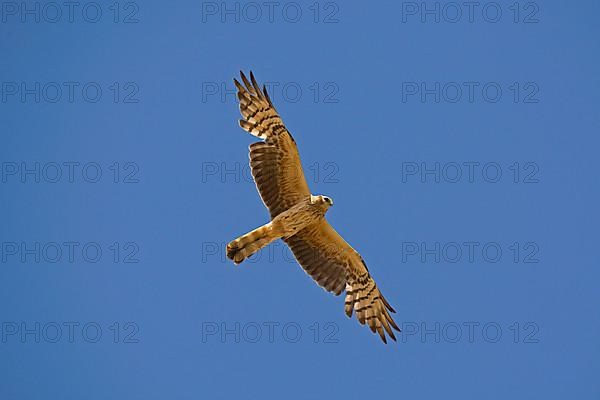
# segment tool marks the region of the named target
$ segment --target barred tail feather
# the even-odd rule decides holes
[[[390,312],[395,313],[395,311],[382,295],[372,278],[369,275],[367,280],[361,281],[348,282],[346,286],[345,313],[350,318],[354,310],[358,320],[362,324],[367,324],[373,333],[377,332],[384,343],[387,343],[385,333],[395,341],[396,339],[392,328],[399,332],[400,329],[391,317]]]
[[[226,247],[226,254],[229,259],[233,260],[235,264],[238,264],[275,240],[279,238],[274,231],[271,223],[268,223],[230,242]]]

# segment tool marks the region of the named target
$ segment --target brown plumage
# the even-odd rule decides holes
[[[362,258],[334,229],[325,219],[325,214],[333,202],[328,196],[311,196],[303,171],[296,144],[274,107],[264,86],[260,88],[251,71],[249,81],[241,71],[241,77],[243,84],[234,79],[237,88],[241,114],[240,127],[264,141],[250,144],[250,163],[252,174],[261,197],[271,216],[271,222],[248,233],[229,243],[226,250],[227,256],[237,264],[273,241],[280,238],[289,246],[300,265],[321,287],[337,295],[346,289],[345,312],[350,318],[354,311],[360,324],[367,324],[373,333],[377,331],[383,342],[387,343],[386,334],[395,341],[393,330],[401,331],[389,314],[394,310],[382,295],[371,276]]]

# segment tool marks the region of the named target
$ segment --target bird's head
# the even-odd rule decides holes
[[[311,195],[311,203],[325,208],[325,210],[332,206],[333,205],[333,201],[330,197],[322,195],[316,195],[318,196]]]

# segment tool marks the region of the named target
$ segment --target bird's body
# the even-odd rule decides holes
[[[293,236],[308,226],[317,223],[323,218],[330,204],[323,200],[324,196],[311,196],[303,199],[293,206],[274,217],[272,221],[250,232],[231,242],[227,246],[227,256],[237,264],[241,263],[243,260],[270,243],[277,239],[287,239]]]
[[[395,340],[392,328],[400,330],[388,312],[395,312],[380,292],[370,274],[363,259],[331,226],[324,217],[333,202],[328,196],[312,195],[305,180],[296,144],[277,113],[264,87],[260,88],[251,72],[251,82],[241,73],[244,86],[235,80],[243,119],[239,121],[241,127],[263,141],[250,145],[250,163],[252,174],[262,199],[271,214],[270,222],[230,242],[226,249],[227,256],[237,264],[280,237],[289,246],[300,265],[324,289],[338,295],[346,289],[345,312],[350,317],[354,311],[360,323],[367,323],[373,332],[378,332],[382,340],[386,342],[384,331]]]

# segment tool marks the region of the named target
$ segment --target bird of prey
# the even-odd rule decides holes
[[[311,195],[305,178],[295,140],[286,128],[272,103],[265,86],[261,89],[251,71],[250,80],[240,71],[242,83],[235,79],[242,118],[239,123],[243,129],[262,140],[249,146],[249,153],[251,172],[261,197],[271,216],[270,222],[230,242],[226,247],[226,256],[237,264],[277,239],[282,239],[290,248],[299,264],[320,286],[336,295],[346,290],[345,313],[351,318],[353,310],[361,324],[367,323],[373,333],[377,332],[384,343],[387,343],[385,332],[395,341],[393,329],[400,331],[390,314],[396,312],[383,296],[371,276],[361,255],[348,244],[325,219],[325,214],[333,202],[331,198],[323,195]]]

